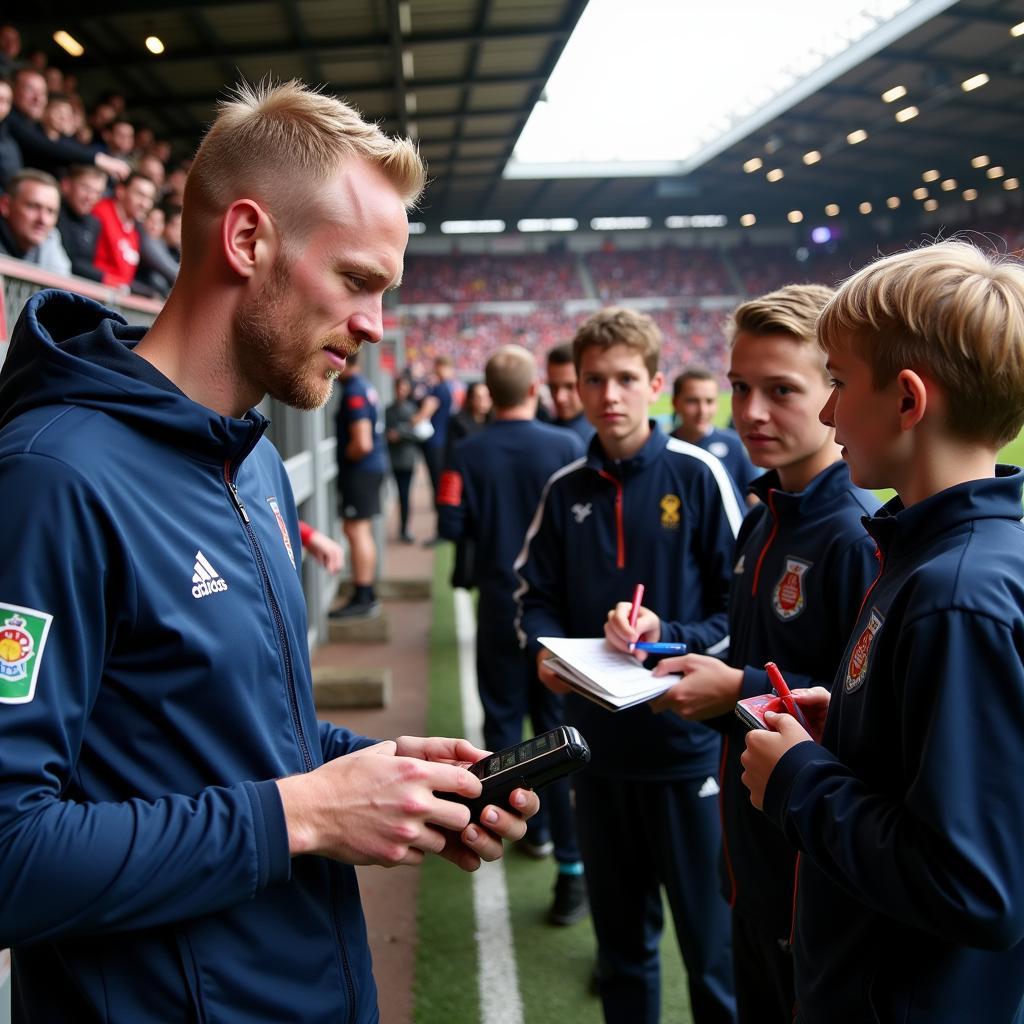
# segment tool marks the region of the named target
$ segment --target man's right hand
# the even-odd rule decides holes
[[[287,825],[290,855],[314,853],[352,864],[377,864],[385,866],[421,863],[425,851],[442,852],[449,840],[439,829],[460,833],[470,821],[467,806],[434,796],[435,791],[458,793],[470,798],[480,796],[481,781],[463,767],[408,757],[395,756],[396,742],[385,741],[330,761],[311,772],[277,780]]]
[[[545,648],[538,652],[536,661],[538,678],[543,685],[554,693],[563,694],[572,693],[572,688],[564,679],[547,666],[544,661],[552,655]]]

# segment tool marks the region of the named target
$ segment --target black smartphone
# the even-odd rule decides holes
[[[479,822],[479,815],[486,805],[508,806],[508,798],[513,790],[519,788],[538,790],[552,781],[583,768],[590,761],[590,749],[578,730],[570,726],[562,726],[487,756],[467,769],[482,781],[482,794],[477,798],[468,798],[456,793],[444,792],[437,795],[469,806],[472,820]]]

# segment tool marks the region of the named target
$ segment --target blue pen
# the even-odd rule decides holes
[[[681,655],[687,653],[687,645],[682,643],[646,642],[640,641],[631,646],[636,650],[654,654],[673,655]]]

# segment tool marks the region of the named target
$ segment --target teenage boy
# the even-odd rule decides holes
[[[538,683],[532,661],[521,651],[514,626],[516,578],[513,565],[547,480],[558,469],[584,456],[583,444],[575,434],[535,421],[539,386],[535,357],[521,346],[507,345],[497,350],[486,362],[485,383],[493,401],[494,419],[478,433],[454,445],[450,466],[442,474],[438,500],[439,536],[459,543],[468,540],[474,544],[473,582],[479,589],[476,641],[477,682],[484,711],[483,732],[488,749],[498,751],[521,741],[526,716],[537,735],[565,723],[564,699]],[[588,909],[583,870],[572,818],[569,781],[554,782],[545,790],[545,806],[519,847],[542,857],[553,852],[558,865],[553,903],[548,914],[549,924],[570,925],[586,917]]]
[[[718,410],[719,394],[718,382],[714,374],[704,367],[694,365],[686,368],[676,378],[673,385],[672,406],[681,423],[672,436],[700,447],[719,458],[725,465],[741,493],[745,494],[750,483],[759,474],[748,455],[739,436],[734,430],[715,427],[714,420]]]
[[[584,463],[569,465],[550,479],[518,559],[521,638],[536,657],[542,683],[566,691],[544,663],[538,636],[600,636],[609,606],[643,582],[651,606],[677,625],[669,638],[703,652],[727,643],[726,607],[732,548],[742,515],[740,500],[724,467],[714,456],[664,435],[648,417],[648,408],[664,384],[658,368],[661,334],[650,316],[615,307],[598,312],[583,324],[572,342],[583,408],[597,432]],[[567,698],[567,715],[589,741],[593,756],[588,770],[575,777],[577,825],[598,945],[598,983],[606,1021],[612,1024],[657,1024],[660,1009],[659,940],[662,927],[662,885],[666,890],[687,971],[694,1022],[734,1021],[728,911],[714,886],[721,831],[716,807],[719,736],[706,726],[667,715],[655,716],[646,705],[612,714],[572,693]]]
[[[1024,268],[989,258],[967,243],[951,241],[882,259],[847,280],[823,312],[817,328],[835,386],[821,419],[834,427],[855,483],[869,488],[894,487],[899,495],[865,524],[879,547],[880,573],[865,597],[829,695],[816,689],[802,694],[812,736],[788,715],[770,716],[769,729],[750,732],[742,761],[751,798],[800,850],[794,950],[799,1021],[1006,1024],[1020,1020],[1024,987],[1024,529],[1021,524],[1022,471],[995,463],[997,450],[1018,434],[1024,421]]]
[[[774,659],[789,682],[802,687],[830,685],[863,596],[877,569],[873,544],[863,529],[862,517],[878,507],[872,495],[853,486],[832,429],[817,416],[830,391],[824,356],[816,343],[815,320],[833,292],[822,285],[791,285],[742,305],[735,311],[730,373],[733,419],[759,465],[769,470],[751,486],[760,502],[746,517],[737,538],[729,605],[730,648],[727,662],[700,654],[664,659],[654,674],[681,673],[683,678],[652,705],[655,711],[671,710],[687,719],[706,720],[723,734],[720,806],[723,826],[722,885],[732,910],[733,961],[739,1021],[751,1024],[791,1024],[794,999],[793,968],[788,942],[791,928],[795,851],[774,826],[752,806],[740,779],[745,730],[733,712],[737,700],[772,691],[763,664]],[[624,649],[643,634],[656,639],[660,632],[658,617],[643,609],[633,631],[629,626],[629,605],[619,605],[605,629],[611,643]]]

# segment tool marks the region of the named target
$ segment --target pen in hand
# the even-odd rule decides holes
[[[774,662],[768,662],[764,666],[773,687],[789,713],[793,717],[807,730],[811,731],[808,723],[780,671]]]
[[[638,615],[641,605],[645,588],[643,583],[637,583],[634,592],[629,619],[629,624],[631,629],[635,630]],[[629,644],[629,650],[632,651],[636,649],[635,641]]]

